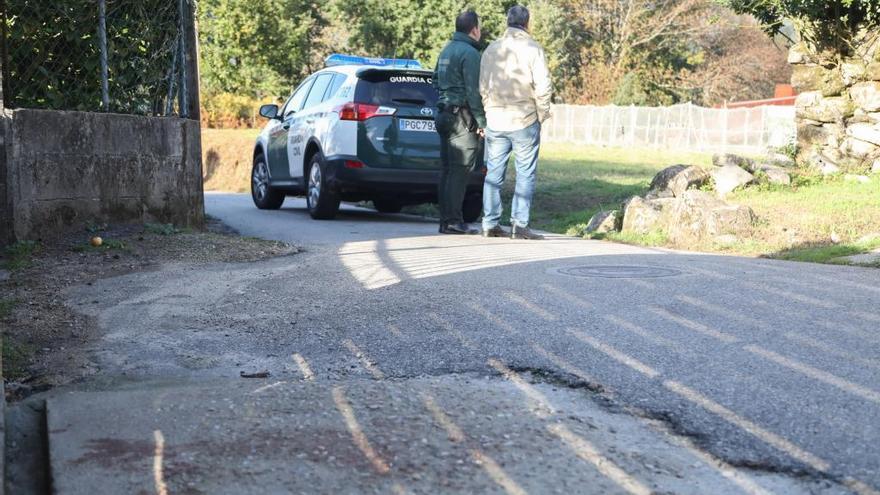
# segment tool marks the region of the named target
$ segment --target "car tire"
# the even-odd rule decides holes
[[[327,167],[322,155],[319,151],[312,158],[306,171],[306,192],[307,206],[310,214],[313,219],[333,219],[337,214],[340,204],[340,199],[337,193],[330,186],[328,182]]]
[[[403,205],[397,201],[385,199],[375,199],[372,201],[376,210],[381,213],[398,213],[403,209]]]
[[[464,222],[469,223],[474,223],[479,219],[482,213],[482,194],[471,194],[466,196],[462,207],[462,213]]]
[[[269,184],[269,177],[268,166],[264,157],[262,154],[257,154],[254,159],[251,177],[251,188],[252,198],[254,203],[258,209],[276,210],[281,207],[285,199],[285,194],[272,188]]]

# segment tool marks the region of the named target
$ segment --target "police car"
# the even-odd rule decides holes
[[[403,206],[437,201],[437,188],[441,166],[439,136],[434,128],[437,94],[431,83],[432,71],[424,70],[416,60],[372,58],[335,54],[327,58],[326,67],[305,79],[292,93],[283,106],[263,105],[259,114],[269,120],[256,141],[253,154],[252,181],[252,199],[259,209],[279,209],[288,195],[305,195],[310,215],[316,219],[333,219],[342,201],[371,201],[379,212],[399,212]],[[475,222],[481,212],[483,172],[482,166],[471,174],[463,207],[464,221]]]

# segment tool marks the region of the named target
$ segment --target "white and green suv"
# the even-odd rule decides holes
[[[398,212],[405,205],[436,202],[440,168],[440,140],[434,126],[437,94],[431,83],[432,71],[424,70],[415,60],[379,59],[332,54],[327,60],[325,68],[307,77],[280,108],[276,105],[262,105],[259,114],[270,120],[257,139],[253,154],[252,195],[255,205],[261,209],[279,209],[287,195],[305,195],[310,215],[316,219],[331,219],[336,215],[341,201],[371,201],[379,212]],[[478,169],[472,172],[463,206],[464,220],[471,223],[480,216],[484,169],[481,162]]]

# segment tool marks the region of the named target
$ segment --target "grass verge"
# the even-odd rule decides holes
[[[34,241],[19,241],[4,248],[4,257],[3,268],[12,271],[19,270],[28,267],[33,256],[39,248],[39,244]]]

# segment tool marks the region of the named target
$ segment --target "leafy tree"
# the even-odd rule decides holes
[[[201,76],[203,89],[206,94],[231,93],[259,97],[284,95],[289,93],[293,85],[316,68],[314,53],[324,51],[318,40],[321,29],[326,23],[318,4],[308,0],[200,0],[199,7],[200,46],[202,59]]]
[[[862,28],[880,26],[880,3],[876,0],[716,0],[737,12],[754,15],[772,35],[780,33],[786,21],[792,22],[800,35],[809,45],[819,49],[830,48],[842,53],[849,51],[853,37]]]
[[[460,12],[474,7],[481,19],[484,40],[492,40],[502,33],[506,23],[506,11],[516,0],[489,0],[473,5],[461,0],[335,0],[331,6],[335,22],[346,26],[350,34],[347,48],[355,54],[416,59],[428,66],[433,66],[439,53],[454,31],[454,19]]]

